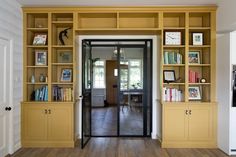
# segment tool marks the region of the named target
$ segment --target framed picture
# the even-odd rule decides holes
[[[203,45],[203,33],[193,33],[192,36],[192,41],[193,39],[192,43],[193,41],[193,45]]]
[[[165,45],[181,45],[181,32],[165,32]]]
[[[188,55],[189,64],[200,64],[200,51],[190,51]]]
[[[64,68],[63,70],[62,68],[61,75],[61,82],[71,82],[72,80],[72,69],[70,68]]]
[[[189,100],[201,100],[201,98],[200,87],[198,86],[193,86],[189,87],[188,91],[189,89]]]
[[[46,66],[47,64],[47,51],[43,50],[36,50],[35,53],[35,65],[38,66]]]
[[[58,51],[57,58],[57,62],[60,63],[72,63],[72,52],[70,51]]]
[[[34,36],[33,45],[46,45],[47,35],[45,34],[37,34]]]
[[[164,83],[175,82],[176,80],[175,75],[175,71],[173,70],[163,70],[163,74],[164,78],[162,79],[164,79]]]

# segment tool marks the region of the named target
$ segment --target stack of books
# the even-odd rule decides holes
[[[48,101],[48,86],[44,86],[40,88],[35,90],[34,90],[33,94],[34,92],[34,97],[33,101]]]
[[[189,83],[198,83],[200,79],[200,77],[199,73],[191,70],[189,70]]]
[[[164,54],[164,64],[182,64],[182,55],[181,54],[177,52],[173,52],[165,51]]]
[[[54,86],[53,89],[53,100],[56,101],[72,101],[73,99],[73,89],[71,88],[65,88],[57,86]]]
[[[178,102],[182,101],[183,97],[183,93],[182,90],[181,90],[174,88],[170,88],[164,87],[163,90],[162,96],[162,100],[168,102]]]

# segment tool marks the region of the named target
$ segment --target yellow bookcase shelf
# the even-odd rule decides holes
[[[48,8],[40,7],[23,7],[24,15],[24,97],[22,104],[22,118],[23,122],[22,129],[22,143],[24,147],[41,146],[43,142],[46,147],[61,146],[73,147],[74,139],[74,97],[77,72],[76,70],[75,35],[155,35],[161,37],[161,43],[159,46],[161,50],[160,57],[160,80],[162,115],[162,147],[216,147],[216,108],[215,88],[216,84],[215,80],[216,22],[216,6],[186,6],[166,7],[162,7],[52,7]],[[181,32],[181,45],[165,45],[165,32]],[[33,96],[34,91],[45,86],[48,86],[47,101],[34,101]],[[40,50],[47,52],[47,65],[41,66],[35,65],[35,52]],[[37,120],[41,126],[48,125],[50,121],[56,124],[49,127],[56,127],[57,122],[63,123],[62,128],[44,128],[44,130],[38,131],[33,128],[33,119]],[[167,89],[177,91],[182,97],[176,101],[167,101],[163,99]],[[201,99],[197,100],[193,100],[189,99],[189,87],[197,87],[200,89]],[[181,58],[181,62],[173,64],[165,63],[165,58],[169,53],[178,54]],[[45,45],[33,45],[34,36],[38,34],[43,34],[47,35],[47,41]],[[168,83],[164,81],[163,73],[166,70],[174,71],[177,81]],[[72,79],[68,82],[62,82],[61,77],[63,69],[72,69]],[[69,91],[71,99],[69,99],[67,94],[63,100],[58,100],[55,96],[55,89]],[[203,33],[203,45],[197,45],[193,44],[193,33]],[[196,64],[189,63],[189,52],[198,52],[200,61]],[[65,122],[58,115],[61,111],[61,109],[65,109],[69,112],[63,112],[65,119],[70,123],[69,130],[63,129]],[[64,37],[65,45],[62,45],[59,39],[60,32],[68,28],[68,39]],[[56,129],[66,131],[61,133],[65,138],[60,140],[59,136],[52,136],[52,131]],[[64,52],[72,58],[67,62],[62,62],[59,58]],[[194,71],[199,78],[193,82],[189,81],[190,71]],[[40,82],[40,75],[47,76],[47,82]],[[35,82],[30,81],[33,75],[35,78]],[[199,82],[203,77],[206,82]],[[50,116],[48,110],[54,111]],[[55,113],[55,117],[51,117]]]

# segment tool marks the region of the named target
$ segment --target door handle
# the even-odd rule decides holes
[[[188,115],[188,110],[185,110],[185,114]]]
[[[189,110],[189,115],[191,115],[191,110]]]
[[[48,114],[51,114],[51,110],[49,108],[48,110]]]
[[[48,112],[46,108],[45,110],[45,114],[49,113]]]

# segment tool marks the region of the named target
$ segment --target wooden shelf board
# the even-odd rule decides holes
[[[210,85],[212,83],[187,83],[190,85]]]
[[[48,45],[27,45],[28,48],[48,48]]]
[[[78,31],[103,31],[107,30],[110,31],[117,30],[117,28],[79,28],[75,30]]]
[[[61,65],[62,66],[73,65],[73,63],[52,63],[52,65]]]
[[[184,48],[186,46],[184,45],[163,45],[164,48]]]
[[[212,66],[210,64],[189,64],[189,67],[203,67]]]
[[[53,48],[73,48],[73,45],[52,45]]]
[[[106,30],[117,31],[124,31],[129,30],[136,31],[134,30],[146,31],[148,30],[153,31],[162,30],[158,28],[135,28],[123,27],[121,28],[79,28],[75,30],[78,31],[102,31]]]
[[[166,30],[184,30],[186,28],[184,27],[163,27],[165,31]]]
[[[52,101],[53,104],[53,102],[58,103],[74,103],[74,101]]]
[[[73,21],[52,21],[53,24],[73,24]]]
[[[28,68],[48,68],[48,66],[25,66]]]
[[[210,30],[212,28],[210,27],[189,27],[189,30]]]
[[[73,82],[52,82],[53,85],[73,85]]]
[[[185,66],[185,64],[163,64],[163,67],[174,67]]]
[[[133,28],[125,27],[121,27],[116,30],[142,30],[140,31],[145,30],[143,31],[148,30],[152,31],[161,30],[160,28]]]
[[[208,45],[189,45],[189,48],[210,48],[212,46]]]
[[[185,83],[163,83],[163,85],[185,85]]]
[[[27,82],[28,85],[45,85],[49,83],[46,82],[34,82],[36,83]]]
[[[47,32],[48,30],[48,28],[27,28],[27,31],[38,32]]]

